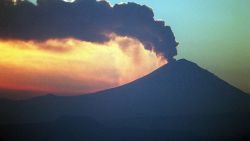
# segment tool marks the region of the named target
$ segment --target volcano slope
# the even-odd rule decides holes
[[[168,64],[146,76],[128,84],[115,88],[91,94],[86,95],[65,97],[50,95],[20,101],[0,100],[0,114],[1,130],[0,139],[5,140],[91,140],[180,140],[248,140],[250,133],[250,96],[220,79],[213,74],[201,68],[197,65],[189,61],[183,59]]]

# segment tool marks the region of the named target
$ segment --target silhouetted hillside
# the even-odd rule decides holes
[[[150,74],[133,82],[120,87],[88,95],[69,97],[62,97],[51,95],[20,101],[5,101],[0,103],[0,122],[11,128],[8,124],[13,123],[28,123],[22,125],[26,127],[27,134],[29,130],[36,131],[30,126],[33,125],[35,129],[40,127],[43,122],[49,125],[56,124],[53,132],[62,131],[68,133],[67,126],[77,127],[82,124],[83,131],[96,128],[105,131],[105,137],[100,137],[101,134],[90,133],[85,136],[92,135],[96,137],[104,138],[118,140],[115,135],[119,135],[120,140],[134,140],[165,140],[169,139],[174,140],[239,140],[245,136],[245,139],[250,133],[250,96],[246,94],[193,63],[185,60],[180,60],[164,66]],[[82,119],[77,119],[67,125],[68,119],[62,122],[51,122],[66,116],[71,117],[89,117],[101,125],[100,126],[94,122],[81,122]],[[14,133],[18,133],[16,126],[13,125]],[[53,136],[45,131],[43,136]],[[83,134],[77,136],[84,139]],[[37,135],[40,136],[39,131]],[[84,124],[88,125],[87,128]]]

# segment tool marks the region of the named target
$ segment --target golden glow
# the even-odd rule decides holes
[[[49,92],[60,94],[74,94],[87,93],[109,88],[118,86],[134,80],[147,74],[168,62],[161,56],[152,51],[146,50],[142,44],[138,40],[131,38],[118,36],[114,34],[109,35],[110,40],[104,43],[95,43],[78,40],[73,38],[57,39],[50,39],[44,42],[15,40],[0,40],[0,87],[4,88],[20,90],[40,91]]]

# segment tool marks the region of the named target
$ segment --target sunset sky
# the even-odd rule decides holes
[[[53,36],[49,38],[45,35],[43,40],[37,39],[37,37],[31,38],[27,31],[27,40],[25,34],[25,40],[19,37],[23,31],[18,29],[19,34],[13,35],[18,37],[17,39],[5,38],[0,38],[0,66],[1,70],[0,77],[0,84],[1,94],[11,91],[23,91],[28,93],[32,92],[40,94],[43,93],[53,93],[63,95],[88,93],[118,86],[132,81],[149,73],[167,63],[172,56],[175,56],[175,50],[170,46],[175,44],[175,43],[160,36],[166,36],[172,39],[169,29],[164,27],[164,33],[159,32],[163,27],[161,22],[153,21],[153,24],[146,24],[137,29],[126,32],[126,23],[121,23],[122,29],[117,28],[117,22],[110,26],[100,23],[92,26],[102,27],[94,30],[86,28],[88,32],[92,33],[96,30],[102,34],[105,32],[105,36],[96,34],[90,35],[85,39],[78,39],[78,31],[71,30],[76,36],[69,36],[67,32],[62,32],[62,37],[57,35],[48,29],[43,32],[47,32]],[[185,58],[196,63],[214,73],[224,80],[250,94],[250,39],[250,15],[248,11],[250,6],[250,0],[213,0],[209,1],[191,0],[159,0],[155,1],[149,0],[136,0],[132,1],[108,0],[112,5],[123,2],[134,2],[142,5],[146,5],[153,9],[155,16],[155,20],[160,19],[166,22],[171,28],[175,36],[175,40],[180,43],[177,48],[178,52],[176,59]],[[107,33],[104,29],[105,25],[110,28]],[[147,35],[143,33],[138,33],[142,28]],[[161,46],[171,45],[165,49]],[[158,37],[159,45],[154,36]],[[92,41],[94,37],[97,37],[96,41]],[[150,15],[149,11],[140,11],[145,12]],[[115,34],[117,32],[124,35]],[[147,14],[144,18],[147,20]],[[140,24],[136,22],[131,24]],[[87,17],[92,21],[91,17]],[[130,8],[136,8],[132,6]]]
[[[138,40],[127,37],[121,37],[114,34],[110,36],[111,40],[102,44],[83,41],[71,38],[65,39],[51,39],[44,42],[13,40],[0,40],[0,50],[1,54],[0,59],[0,66],[1,70],[0,77],[0,88],[5,89],[25,91],[26,90],[37,93],[51,93],[63,95],[72,95],[95,92],[105,89],[119,86],[128,83],[149,73],[168,62],[161,56],[159,56],[153,51],[146,50],[142,44]]]

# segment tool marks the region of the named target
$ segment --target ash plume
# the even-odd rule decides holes
[[[14,4],[8,0],[0,1],[0,39],[11,39],[32,40],[36,40],[40,41],[53,38],[64,38],[71,37],[85,41],[98,42],[104,42],[109,40],[107,34],[112,33],[122,36],[127,36],[135,38],[144,44],[146,49],[153,50],[164,55],[170,63],[177,54],[176,48],[178,44],[175,40],[175,37],[170,27],[171,26],[166,26],[164,21],[159,21],[155,20],[153,10],[144,5],[139,5],[135,3],[118,4],[111,6],[107,1],[85,0],[77,0],[71,3],[60,0],[37,0],[37,6],[27,1],[18,1]]]

